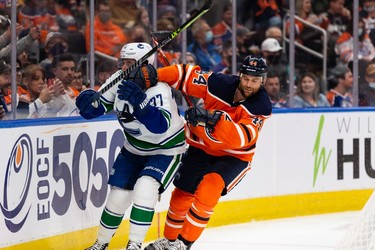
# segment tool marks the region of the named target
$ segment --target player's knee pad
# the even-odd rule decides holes
[[[218,202],[221,196],[221,194],[225,186],[225,182],[224,181],[220,175],[216,173],[209,173],[203,177],[203,179],[198,186],[196,193],[196,199],[205,206],[213,208]]]
[[[106,205],[106,208],[111,211],[119,214],[123,214],[131,204],[133,196],[133,191],[129,190],[127,190],[116,187],[111,186],[111,189],[109,193]]]
[[[155,207],[157,201],[159,196],[159,191],[160,183],[155,179],[153,177],[144,175],[139,178],[136,183],[134,187],[134,196],[133,200],[135,204],[151,208]]]

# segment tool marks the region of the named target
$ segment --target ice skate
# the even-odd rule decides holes
[[[159,239],[145,247],[145,249],[143,250],[163,250],[168,248],[166,248],[167,246],[169,241],[165,238],[161,238]]]
[[[132,241],[129,241],[127,245],[126,250],[141,250],[142,243],[141,245],[141,243],[137,243]]]
[[[87,250],[107,250],[108,248],[108,243],[99,243],[97,239],[96,242],[91,247],[84,249]]]

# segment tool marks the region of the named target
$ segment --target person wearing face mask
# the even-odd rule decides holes
[[[366,68],[365,77],[365,81],[363,84],[359,85],[359,106],[375,106],[375,62],[371,62]]]
[[[118,57],[123,44],[128,42],[128,39],[125,34],[122,28],[116,24],[112,22],[111,17],[111,13],[109,5],[107,1],[101,1],[98,5],[94,22],[94,42],[95,40],[94,48],[95,50],[113,57]],[[86,41],[86,50],[89,51],[90,49],[90,23],[88,23],[86,27],[85,35]]]
[[[200,68],[205,71],[210,70],[222,60],[221,56],[216,47],[213,43],[213,33],[208,23],[203,19],[199,19],[193,24],[192,28],[193,42],[188,46],[187,50],[195,54],[197,58],[197,64],[202,67]]]
[[[335,45],[335,53],[339,56],[338,61],[339,63],[346,64],[353,61],[353,46],[354,42],[353,35],[353,25],[351,22],[347,27],[346,31],[341,34],[338,38]],[[363,19],[360,19],[358,25],[358,57],[359,60],[368,63],[375,58],[375,51],[374,46],[371,41],[368,34],[365,31],[365,23]]]
[[[44,47],[45,55],[46,53],[46,58],[41,61],[40,64],[45,69],[51,64],[54,57],[61,54],[67,53],[69,49],[69,46],[67,41],[65,37],[59,32],[51,32],[47,35]]]
[[[368,32],[371,41],[375,47],[375,0],[364,0],[363,3],[363,8],[360,13],[360,17],[363,17],[363,19],[365,23],[365,28],[367,34]]]
[[[288,78],[289,78],[288,73],[288,67],[287,69],[288,62],[286,61],[286,57],[282,50],[283,49],[277,39],[273,38],[266,38],[261,44],[261,53],[262,57],[266,59],[270,69],[270,71],[275,72],[279,76],[281,85],[281,94],[286,95],[289,89]]]

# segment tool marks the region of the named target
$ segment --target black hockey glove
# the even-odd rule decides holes
[[[196,107],[191,107],[185,111],[185,119],[186,121],[194,126],[204,126],[208,128],[211,133],[212,133],[223,112],[218,110],[206,110],[202,108]]]

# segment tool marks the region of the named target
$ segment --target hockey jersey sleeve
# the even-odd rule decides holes
[[[205,98],[207,91],[207,85],[208,79],[212,72],[206,72],[201,70],[200,66],[195,66],[183,64],[179,64],[161,68],[158,69],[158,80],[166,83],[172,87],[185,93],[190,96],[193,96],[199,98]]]

